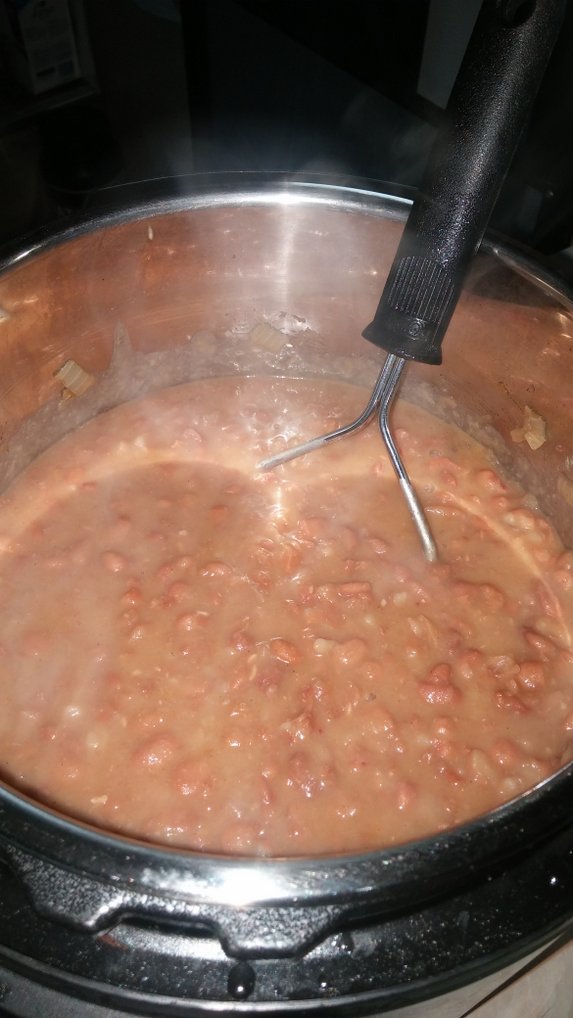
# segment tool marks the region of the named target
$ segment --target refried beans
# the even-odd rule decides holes
[[[272,856],[364,851],[436,833],[496,807],[547,777],[571,756],[573,733],[573,557],[524,491],[500,474],[486,449],[461,431],[404,400],[395,407],[396,439],[436,537],[440,562],[426,563],[376,427],[266,474],[256,468],[260,458],[352,419],[366,402],[363,389],[331,380],[231,377],[202,380],[164,390],[99,415],[39,457],[0,499],[0,555],[1,769],[5,781],[60,811],[108,830],[186,849]]]

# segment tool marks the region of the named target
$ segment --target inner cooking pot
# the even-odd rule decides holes
[[[305,1012],[328,1008],[351,1014],[379,1012],[404,1001],[435,995],[509,963],[566,929],[573,915],[573,829],[569,804],[572,764],[530,792],[467,825],[396,849],[351,856],[260,860],[174,851],[106,833],[61,816],[5,786],[1,788],[0,955],[7,970],[87,999],[159,1013],[195,1014],[219,1008]],[[372,316],[408,211],[408,199],[361,188],[242,176],[193,180],[175,196],[156,193],[40,238],[5,259],[0,284],[0,400],[4,451],[3,484],[83,415],[80,383],[71,416],[60,415],[63,385],[75,390],[63,368],[71,360],[102,394],[99,411],[151,388],[199,376],[258,370],[266,374],[327,375],[372,386],[380,366],[380,354],[359,336]],[[567,546],[573,544],[571,441],[572,322],[567,290],[522,255],[490,240],[479,255],[445,341],[443,366],[410,365],[405,391],[409,398],[474,432],[537,498]],[[242,358],[241,342],[260,322],[287,340],[264,345],[255,364]],[[540,448],[515,439],[530,411],[545,422],[546,438]]]

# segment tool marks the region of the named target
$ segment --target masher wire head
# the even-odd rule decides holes
[[[261,470],[270,470],[279,465],[318,449],[336,439],[343,438],[364,427],[378,410],[380,432],[391,462],[397,477],[411,517],[419,536],[425,558],[430,562],[436,561],[438,557],[437,548],[431,532],[429,524],[410,478],[395,444],[389,422],[389,415],[392,404],[397,392],[406,363],[404,359],[393,354],[388,354],[376,381],[369,400],[365,408],[355,420],[322,436],[314,438],[261,461],[258,465]]]

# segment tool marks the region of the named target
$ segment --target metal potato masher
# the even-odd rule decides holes
[[[560,27],[565,5],[564,0],[484,0],[445,114],[446,123],[430,153],[427,168],[406,225],[373,320],[361,334],[388,353],[364,411],[349,424],[263,460],[258,466],[266,471],[361,429],[378,413],[381,434],[421,542],[426,559],[433,562],[439,557],[430,526],[392,435],[389,416],[408,359],[435,365],[441,364],[441,344],[460,295],[467,271],[480,243],[538,91]]]

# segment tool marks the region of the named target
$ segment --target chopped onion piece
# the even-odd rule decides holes
[[[525,405],[524,412],[524,419],[522,427],[511,431],[511,437],[513,441],[518,443],[525,441],[532,450],[537,450],[546,442],[546,423],[543,418],[529,407]]]
[[[94,376],[85,371],[76,361],[69,359],[64,364],[54,375],[64,385],[64,396],[77,396],[81,395],[94,385],[96,380]]]
[[[250,331],[250,337],[252,344],[260,349],[266,350],[272,353],[279,353],[288,341],[288,337],[283,333],[266,322],[260,322]]]

